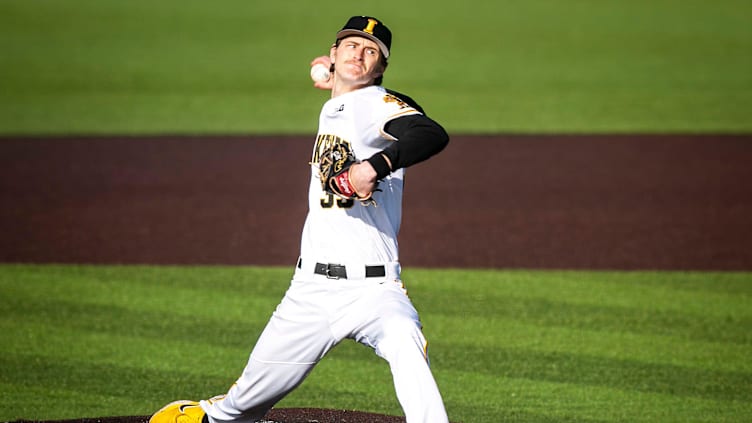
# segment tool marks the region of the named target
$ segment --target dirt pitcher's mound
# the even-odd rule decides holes
[[[266,418],[274,422],[283,423],[307,423],[311,422],[326,423],[405,423],[405,417],[390,416],[356,411],[345,410],[313,409],[290,408],[288,409],[273,409],[267,414]]]
[[[349,410],[341,410],[306,408],[284,408],[271,410],[265,417],[267,423],[404,423],[406,418]],[[117,417],[89,418],[44,422],[47,423],[147,423],[151,416],[121,416]],[[42,423],[34,420],[22,420],[13,423]]]

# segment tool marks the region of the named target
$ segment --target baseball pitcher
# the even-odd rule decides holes
[[[168,404],[152,416],[150,423],[202,423],[259,422],[272,407],[301,383],[328,351],[344,340],[351,339],[369,347],[389,363],[397,396],[408,423],[446,423],[448,419],[440,392],[430,370],[427,349],[418,314],[401,281],[397,238],[401,220],[405,168],[429,158],[443,150],[449,140],[444,128],[426,116],[412,99],[381,87],[390,54],[392,34],[382,22],[372,17],[354,15],[337,34],[329,55],[314,59],[312,73],[317,88],[331,90],[331,98],[324,103],[320,113],[318,133],[314,141],[310,160],[309,211],[303,228],[299,257],[290,286],[258,340],[241,375],[224,395],[200,401],[178,401]]]

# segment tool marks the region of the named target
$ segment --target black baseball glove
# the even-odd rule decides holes
[[[349,145],[344,143],[338,143],[332,145],[321,152],[318,165],[320,180],[324,191],[343,199],[349,199],[361,201],[364,205],[376,204],[372,197],[372,193],[362,196],[356,190],[350,179],[350,169],[353,164],[360,163],[356,159]]]

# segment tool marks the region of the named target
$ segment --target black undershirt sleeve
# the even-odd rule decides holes
[[[449,136],[441,125],[424,115],[411,115],[395,119],[387,123],[384,128],[385,132],[398,139],[382,151],[367,159],[377,172],[377,179],[382,179],[394,170],[405,168],[426,160],[444,149],[449,141]],[[388,157],[391,167],[384,157],[384,156]]]

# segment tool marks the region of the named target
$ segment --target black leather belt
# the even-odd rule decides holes
[[[316,263],[314,270],[314,274],[322,275],[332,279],[347,279],[347,273],[346,266],[337,264],[332,264]],[[365,266],[365,278],[374,277],[382,277],[386,276],[385,266],[378,265],[380,266]]]

